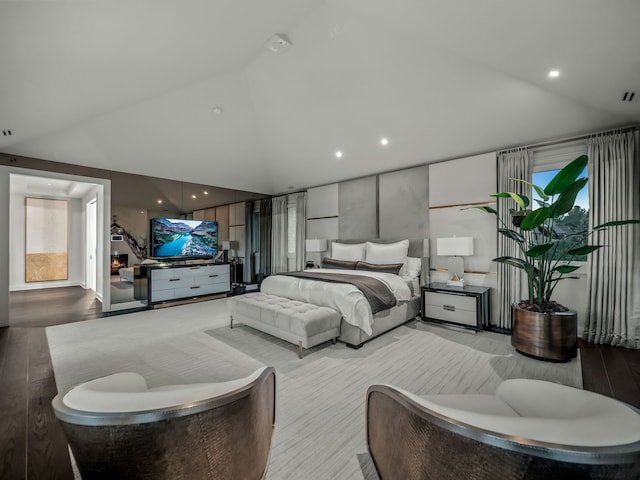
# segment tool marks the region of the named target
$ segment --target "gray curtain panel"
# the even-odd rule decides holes
[[[640,348],[640,277],[640,226],[621,226],[594,233],[590,243],[606,246],[590,255],[590,277],[589,304],[583,337],[587,341],[602,344],[618,345],[636,349]],[[590,216],[590,225],[595,226],[609,221],[636,218],[640,218],[640,173],[638,145],[638,130],[629,132],[597,135],[588,139]]]
[[[272,217],[272,199],[261,199],[259,206],[259,236],[260,240],[259,251],[259,261],[256,273],[265,275],[269,275],[271,272],[271,239]]]
[[[253,236],[253,211],[254,207],[253,202],[245,202],[245,255],[243,269],[243,279],[245,283],[252,283],[254,275],[254,247],[252,242]]]
[[[532,168],[531,153],[525,147],[498,153],[497,164],[498,192],[508,191],[524,195],[531,199],[531,186],[514,180],[519,179],[531,181]],[[511,304],[515,301],[521,300],[523,279],[520,270],[503,264],[497,264],[497,274],[499,313],[497,327],[511,329]],[[498,244],[497,257],[505,256],[522,257],[515,242],[498,233]],[[510,206],[513,202],[509,199],[497,199],[497,209],[500,217],[499,228],[502,228],[502,221],[508,228],[512,228],[511,217],[509,213]]]
[[[288,207],[287,209],[288,200],[287,195],[272,198],[272,226],[271,235],[272,245],[271,254],[272,258],[271,273],[277,273],[288,271]]]
[[[306,216],[307,194],[306,192],[299,192],[296,197],[296,257],[295,270],[303,270],[305,266],[305,252],[306,248],[305,244],[306,234]]]

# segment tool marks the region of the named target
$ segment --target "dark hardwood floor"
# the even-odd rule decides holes
[[[102,317],[101,306],[92,293],[76,287],[10,293],[11,327],[0,328],[0,480],[27,479],[73,479],[65,437],[51,407],[51,400],[57,394],[45,331],[46,326],[85,320]],[[584,388],[621,400],[640,408],[640,352],[617,347],[601,346],[579,341],[582,363]]]

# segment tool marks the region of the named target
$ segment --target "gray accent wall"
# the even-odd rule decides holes
[[[339,214],[338,197],[338,184],[333,184],[324,186],[307,189],[307,214],[306,235],[307,239],[333,239],[338,238],[338,218]]]
[[[429,238],[429,165],[416,167],[309,189],[307,199],[307,238],[334,240],[389,238],[387,239],[412,238]]]
[[[352,238],[378,238],[378,205],[377,201],[378,185],[378,176],[373,176],[339,183],[339,193],[338,197],[339,215],[338,223],[339,229],[339,238],[347,239]]]
[[[429,167],[425,165],[420,167],[388,173],[379,176],[379,238],[398,238],[402,237],[415,238],[427,238],[429,233]]]

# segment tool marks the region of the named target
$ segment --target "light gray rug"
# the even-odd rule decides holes
[[[420,394],[449,393],[493,393],[503,379],[520,377],[542,379],[582,387],[580,359],[564,364],[553,364],[537,361],[515,353],[509,343],[509,337],[485,332],[476,334],[413,321],[365,344],[360,350],[352,350],[341,344],[328,344],[306,351],[302,361],[297,358],[295,346],[240,325],[230,330],[225,304],[219,300],[196,306],[192,305],[94,320],[92,325],[70,324],[47,329],[56,379],[60,390],[64,391],[77,383],[116,371],[130,370],[140,372],[153,384],[214,380],[243,375],[262,364],[275,366],[277,370],[277,393],[276,426],[268,476],[272,480],[296,478],[315,479],[377,479],[366,447],[365,426],[365,393],[369,384],[390,383]]]

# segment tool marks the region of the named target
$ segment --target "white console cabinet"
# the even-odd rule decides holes
[[[203,296],[227,293],[231,290],[230,264],[188,264],[175,264],[164,266],[147,268],[148,288],[148,305],[151,306],[158,303],[195,298]]]

